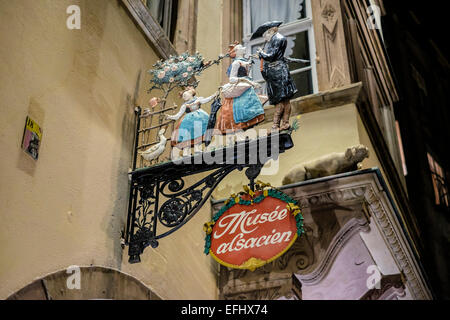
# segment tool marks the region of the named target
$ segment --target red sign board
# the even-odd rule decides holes
[[[302,218],[299,209],[294,200],[277,190],[259,191],[251,196],[247,194],[241,197],[235,197],[215,216],[216,220],[206,225],[207,237],[207,248],[209,244],[209,254],[220,263],[228,267],[254,270],[254,269],[274,260],[283,254],[292,246],[302,229]]]

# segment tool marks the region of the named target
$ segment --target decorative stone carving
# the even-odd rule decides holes
[[[305,284],[312,285],[320,282],[323,278],[328,272],[336,257],[339,252],[349,239],[354,235],[362,231],[369,231],[368,221],[363,218],[354,218],[348,222],[344,228],[340,230],[336,236],[332,240],[325,254],[318,267],[316,267],[314,271],[306,275],[298,275],[301,282]],[[297,272],[301,274],[301,271]]]
[[[348,148],[345,152],[328,154],[312,161],[300,164],[294,167],[283,179],[283,185],[294,183],[321,177],[352,171],[359,169],[363,160],[369,156],[369,149],[362,145],[359,145]]]
[[[295,276],[291,275],[286,275],[286,276],[274,281],[267,281],[261,286],[262,283],[254,283],[246,287],[242,287],[243,291],[235,290],[223,293],[223,299],[228,300],[292,300],[301,300],[301,284]]]
[[[355,233],[344,238],[345,242],[335,248],[334,252],[325,256],[324,262],[310,274],[303,275],[299,274],[296,275],[302,283],[302,287],[303,300],[357,300],[368,291],[367,282],[368,277],[367,270],[368,267],[376,264],[359,233]],[[326,266],[326,268],[322,269],[322,266]],[[316,275],[320,276],[314,279]]]
[[[380,289],[375,289],[377,288],[372,289],[365,294],[360,300],[398,300],[399,297],[405,296],[405,286],[401,274],[394,275],[383,276],[380,282]]]
[[[423,283],[424,280],[418,278],[418,267],[412,263],[413,256],[412,252],[407,252],[406,245],[406,239],[400,239],[398,222],[392,222],[386,210],[386,206],[380,198],[380,194],[371,188],[366,192],[366,199],[370,213],[374,216],[376,224],[379,226],[392,254],[400,268],[404,274],[411,290],[414,298],[422,300],[430,298],[430,294],[425,290]],[[391,214],[392,217],[393,211],[394,210],[390,210]]]

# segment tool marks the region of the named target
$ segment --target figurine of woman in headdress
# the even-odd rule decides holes
[[[255,87],[259,87],[259,84],[255,83],[248,77],[248,73],[251,62],[244,58],[246,48],[239,44],[234,44],[230,46],[230,57],[234,58],[229,71],[229,82],[222,87],[222,92],[224,99],[216,124],[216,129],[223,134],[237,133],[252,127],[264,120],[265,116],[262,104],[254,89]]]
[[[207,128],[209,117],[208,113],[201,109],[200,106],[213,100],[218,94],[218,92],[206,98],[196,96],[196,91],[193,87],[189,87],[180,94],[185,103],[180,108],[177,114],[173,115],[167,115],[166,118],[170,120],[178,120],[176,125],[172,134],[171,144],[174,149],[183,149],[183,156],[189,155],[191,147],[202,144],[202,142]],[[174,150],[172,154],[176,154],[178,150]]]

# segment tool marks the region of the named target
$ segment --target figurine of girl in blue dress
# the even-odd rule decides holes
[[[192,87],[188,87],[181,95],[185,103],[180,108],[177,114],[173,115],[167,115],[166,118],[170,120],[178,120],[176,125],[172,134],[171,143],[173,150],[172,155],[176,155],[181,148],[184,157],[190,155],[191,148],[201,144],[203,142],[205,133],[206,132],[209,118],[209,114],[200,108],[200,106],[213,100],[218,94],[218,92],[206,98],[196,96],[196,90]]]

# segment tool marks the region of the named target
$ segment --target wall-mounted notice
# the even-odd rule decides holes
[[[34,159],[36,160],[38,159],[40,143],[42,138],[42,130],[39,125],[28,116],[27,115],[26,122],[22,142],[22,149]]]

